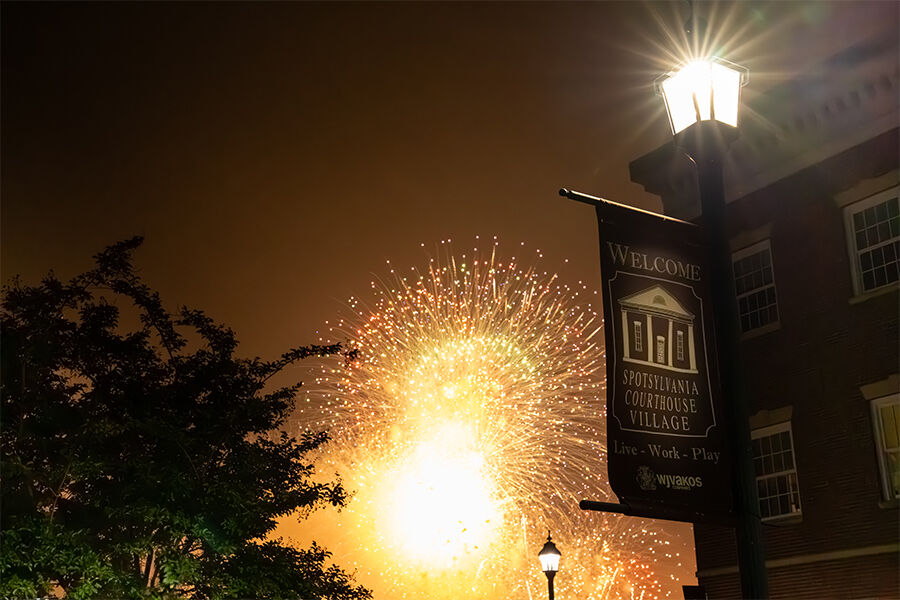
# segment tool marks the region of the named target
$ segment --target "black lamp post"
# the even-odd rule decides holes
[[[763,552],[755,474],[752,461],[747,404],[741,378],[740,346],[732,266],[726,223],[722,157],[727,145],[737,137],[737,122],[740,88],[747,80],[747,72],[733,64],[714,59],[693,62],[657,80],[657,88],[664,97],[676,144],[696,164],[703,224],[710,248],[711,282],[723,399],[729,422],[734,468],[735,507],[738,519],[736,533],[742,590],[744,598],[767,598],[768,590]]]
[[[548,536],[547,541],[542,548],[538,555],[541,565],[543,571],[547,577],[548,581],[548,588],[549,600],[554,600],[554,593],[553,580],[559,569],[559,565],[561,554],[554,543],[551,540],[550,532],[548,530]]]

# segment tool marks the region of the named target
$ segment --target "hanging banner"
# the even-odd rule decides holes
[[[697,522],[726,515],[732,511],[732,483],[717,367],[707,254],[696,225],[597,199],[596,206],[601,256],[601,274],[607,367],[607,447],[610,485],[622,504],[631,506],[640,516]]]

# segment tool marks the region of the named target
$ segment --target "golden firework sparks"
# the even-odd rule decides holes
[[[455,257],[446,243],[425,270],[373,283],[372,303],[350,299],[351,316],[331,328],[330,338],[347,343],[358,352],[353,363],[324,369],[297,417],[301,428],[330,430],[333,440],[322,459],[343,475],[356,494],[342,515],[341,557],[349,556],[356,562],[362,580],[383,598],[541,598],[546,584],[535,557],[549,528],[563,549],[563,574],[555,581],[561,597],[591,599],[659,597],[662,590],[658,566],[674,561],[664,536],[650,522],[579,511],[580,498],[612,499],[605,475],[605,417],[601,320],[584,298],[551,275],[498,258],[496,239],[488,253]]]

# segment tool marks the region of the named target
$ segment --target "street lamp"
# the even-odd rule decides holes
[[[548,536],[547,541],[542,548],[538,555],[541,565],[543,571],[547,577],[548,581],[548,586],[549,600],[554,600],[554,593],[553,580],[557,571],[559,570],[559,565],[561,554],[554,543],[551,540],[550,532],[548,530]]]
[[[751,452],[747,404],[742,383],[738,324],[730,248],[726,223],[722,157],[728,144],[737,137],[738,110],[741,86],[747,82],[747,70],[719,58],[689,62],[681,68],[658,78],[655,88],[664,98],[676,145],[696,164],[703,223],[709,246],[710,277],[723,399],[728,416],[734,461],[734,491],[737,520],[736,533],[742,590],[744,598],[767,598],[768,594],[755,475]]]

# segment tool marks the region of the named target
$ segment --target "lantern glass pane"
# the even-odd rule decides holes
[[[662,88],[674,132],[677,133],[696,122],[710,118],[710,95],[711,87],[709,62],[696,61],[688,64],[663,82]]]
[[[741,82],[741,74],[737,71],[720,64],[711,63],[711,76],[716,120],[737,127],[738,110]]]
[[[539,557],[542,569],[545,572],[555,572],[559,570],[560,554],[550,553],[540,554]]]

